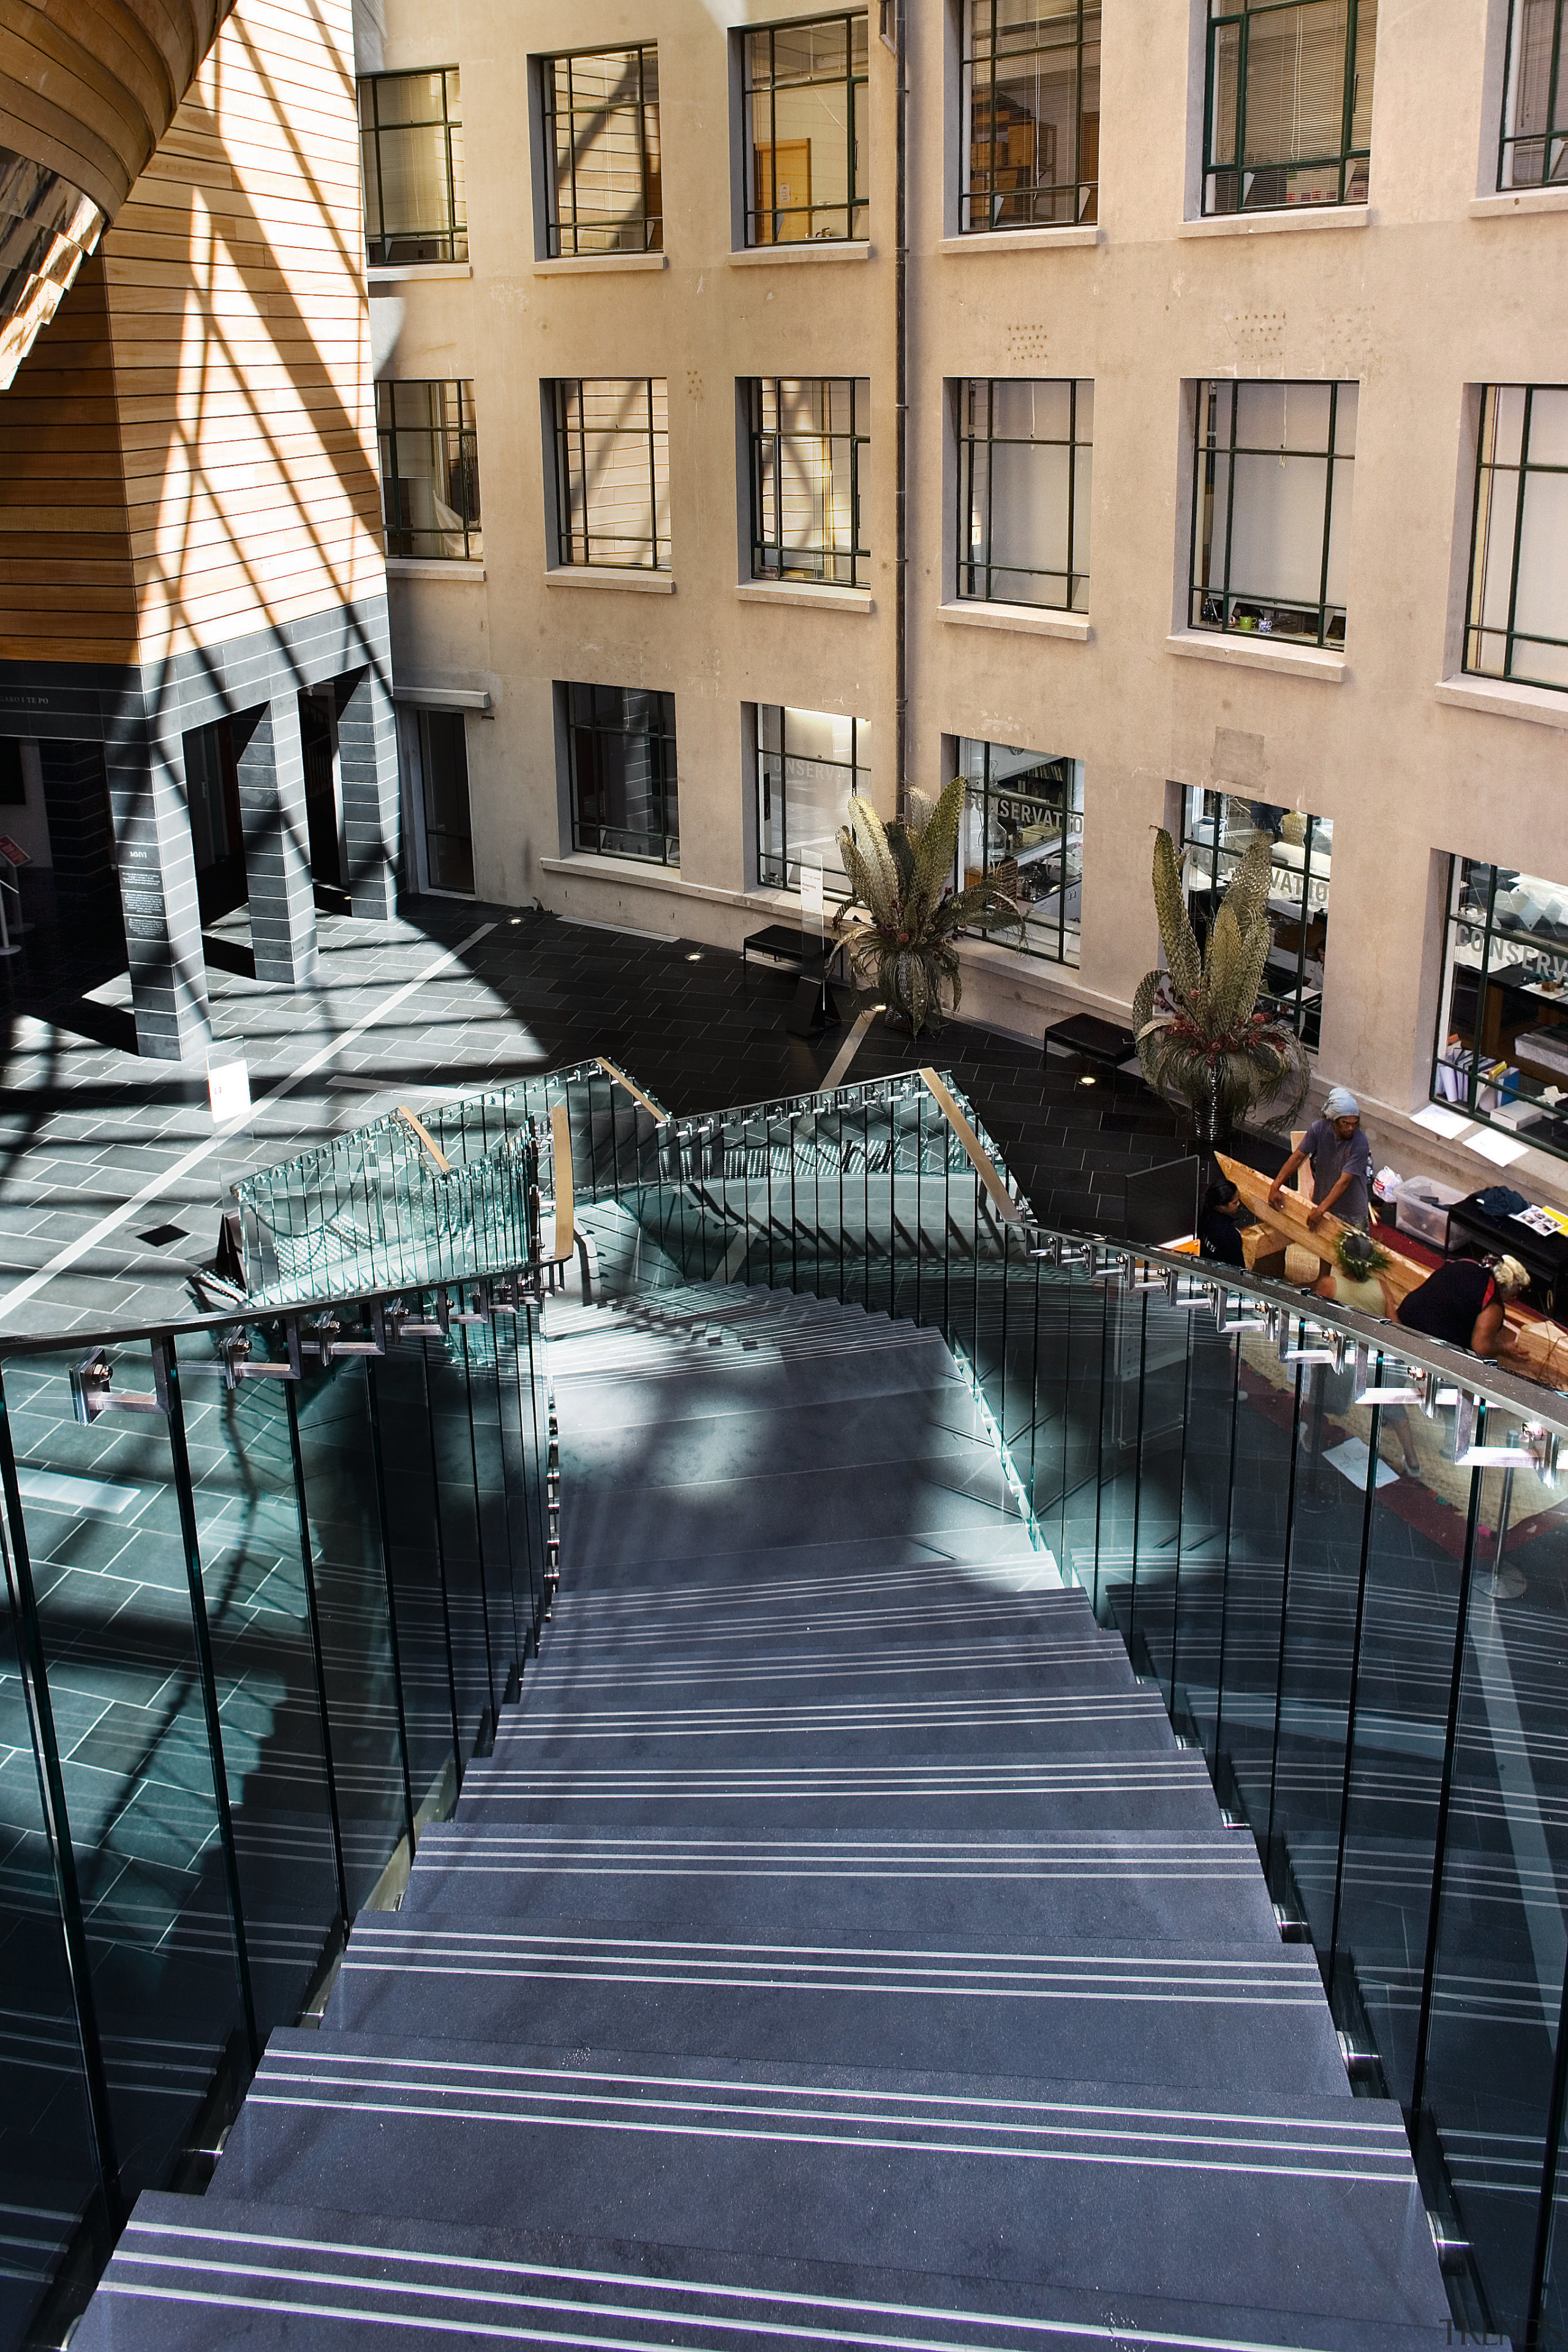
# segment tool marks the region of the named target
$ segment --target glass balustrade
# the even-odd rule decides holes
[[[1542,2342],[1568,2287],[1568,2236],[1556,2238],[1568,2082],[1568,1517],[1557,1473],[1568,1412],[1554,1391],[1314,1297],[1170,1254],[1040,1229],[971,1105],[934,1071],[672,1120],[594,1065],[531,1098],[518,1088],[420,1115],[449,1169],[481,1172],[522,1141],[551,1199],[550,1111],[566,1108],[575,1197],[602,1291],[721,1281],[808,1290],[940,1329],[975,1390],[1046,1570],[1081,1584],[1205,1762],[1237,1835],[1253,1835],[1284,1933],[1314,1944],[1354,2088],[1387,2093],[1405,2111],[1460,2323]],[[508,1213],[475,1225],[477,1274],[436,1284],[359,1287],[324,1314],[256,1304],[171,1330],[0,1343],[7,1601],[0,1616],[1,2345],[17,2343],[41,2304],[73,2308],[141,2186],[198,2181],[268,2031],[316,2004],[355,1910],[391,1899],[423,1822],[444,1813],[539,1643],[554,1577],[556,1510],[536,1243]],[[316,1171],[353,1166],[349,1138]]]

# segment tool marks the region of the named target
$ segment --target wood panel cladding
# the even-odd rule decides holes
[[[0,0],[0,143],[59,174],[112,218],[152,156],[221,24],[228,0]]]
[[[384,583],[349,0],[239,0],[83,277],[0,399],[0,658],[154,661],[382,593]],[[138,0],[148,22],[179,10]]]

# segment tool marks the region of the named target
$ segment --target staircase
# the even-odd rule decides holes
[[[633,1291],[548,1310],[563,1472],[562,1587],[542,1650],[447,1823],[426,1831],[400,1911],[360,1916],[319,2029],[277,2032],[204,2198],[144,2194],[74,2341],[78,2352],[205,2347],[700,2346],[1024,2347],[1059,2342],[1363,2347],[1435,2343],[1449,2315],[1398,2108],[1352,2095],[1310,1948],[1281,1943],[1250,1837],[1223,1825],[1201,1756],[1176,1744],[1160,1697],[1029,1538],[977,1409],[940,1336],[860,1309],[773,1290],[684,1284],[650,1244]]]

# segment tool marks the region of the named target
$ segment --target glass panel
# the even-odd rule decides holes
[[[1568,176],[1568,145],[1561,135],[1568,125],[1568,76],[1563,72],[1564,0],[1512,0],[1499,180],[1500,188],[1539,185]]]
[[[744,52],[747,135],[751,156],[746,240],[749,246],[865,236],[868,163],[863,97],[867,63],[867,19],[863,14],[784,26],[747,36]]]
[[[505,1685],[505,1665],[492,1654],[476,1504],[474,1456],[460,1346],[428,1338],[422,1341],[430,1402],[431,1437],[457,1692],[460,1760],[465,1764],[475,1748],[487,1746]]]
[[[664,379],[563,381],[556,388],[560,478],[563,495],[558,551],[559,562],[668,568],[670,561],[668,509],[668,446],[666,383]]]
[[[439,1818],[456,1795],[458,1728],[454,1698],[452,1638],[422,1345],[410,1341],[392,1349],[368,1369],[379,1424],[386,1491],[392,1580],[396,1616],[411,1784],[416,1815]]]
[[[1230,1524],[1222,1577],[1223,1604],[1212,1720],[1205,1677],[1187,1672],[1188,1698],[1206,1742],[1219,1797],[1240,1810],[1261,1845],[1268,1834],[1272,1784],[1281,1618],[1286,1604],[1297,1424],[1306,1376],[1300,1367],[1283,1364],[1263,1333],[1243,1333],[1240,1338]]]
[[[242,2081],[249,2064],[167,1424],[162,1414],[119,1412],[81,1427],[72,1418],[68,1374],[79,1354],[32,1356],[6,1369],[6,1395],[26,1509],[34,1577],[118,2153],[127,2197],[165,2181],[208,2099],[223,2101]],[[238,1781],[258,1763],[272,1710],[268,1706],[225,1728],[228,1771]],[[144,1342],[122,1342],[113,1349],[113,1387],[121,1393],[154,1393],[153,1359]]]
[[[472,383],[466,382],[384,380],[375,387],[388,554],[425,559],[476,560],[483,553]]]
[[[552,252],[584,254],[658,250],[662,244],[657,51],[649,46],[544,61],[545,91],[552,117],[554,162],[550,244]]]
[[[570,691],[574,722],[570,738],[575,846],[677,864],[679,853],[674,696],[632,688],[591,690],[574,687]]]

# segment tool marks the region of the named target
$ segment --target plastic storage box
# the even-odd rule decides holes
[[[1459,1189],[1422,1176],[1406,1180],[1400,1187],[1395,1201],[1395,1222],[1398,1230],[1410,1234],[1433,1247],[1446,1251],[1448,1244],[1448,1210],[1468,1196]]]

